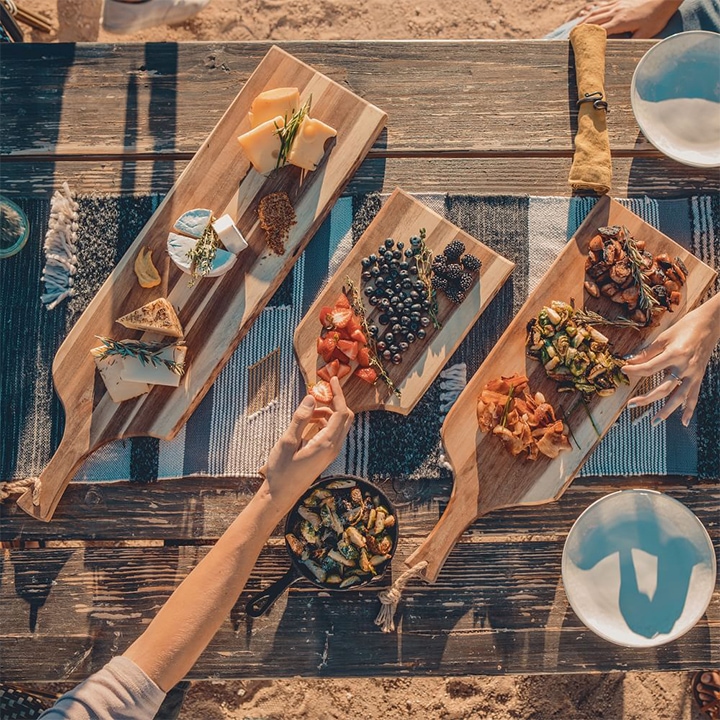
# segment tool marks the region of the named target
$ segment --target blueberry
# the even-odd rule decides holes
[[[368,297],[372,296],[374,293],[374,288],[372,287],[366,287],[364,290],[364,294]]]
[[[389,332],[385,334],[384,339],[386,343],[390,344],[394,342],[394,334],[391,332]]]
[[[384,245],[382,245],[378,247],[378,254],[379,256],[383,256],[386,249]]]
[[[371,254],[368,259],[372,262],[370,263],[375,263],[377,260],[378,259],[376,255],[375,254]]]
[[[382,299],[381,297],[380,303],[381,307],[385,308],[389,308],[390,306],[390,301],[387,297],[383,297]]]
[[[374,295],[369,298],[369,303],[374,306],[378,304],[380,300],[381,299]]]
[[[409,271],[410,275],[415,276],[419,275],[418,274],[418,270],[416,266],[413,266],[409,268]]]
[[[393,344],[387,349],[389,349],[391,353],[395,353],[399,352],[400,348],[397,344]]]
[[[391,329],[393,333],[398,333],[402,331],[402,323],[401,325],[402,319],[401,322],[393,324]]]
[[[407,278],[402,281],[402,287],[405,289],[410,289],[414,286],[413,285],[412,281],[408,278]]]
[[[410,258],[414,256],[414,253],[412,249],[409,248],[405,250],[404,254],[406,258]]]
[[[396,250],[392,252],[393,259],[397,260],[401,259],[402,255],[402,253],[398,250]]]
[[[380,271],[378,267],[374,266],[370,268],[370,272],[372,277],[376,278],[380,275]]]
[[[388,315],[383,313],[378,318],[378,322],[382,325],[387,325],[389,321],[389,317]]]
[[[371,273],[367,270],[366,270],[361,273],[361,278],[364,280],[370,280],[372,277]]]
[[[402,316],[400,322],[401,326],[405,327],[409,326],[411,321],[410,317],[406,316]]]
[[[404,247],[404,242],[400,241],[396,244],[396,246],[398,250],[402,250]]]
[[[377,351],[381,353],[385,350],[387,346],[385,342],[381,340],[376,343],[376,347]]]
[[[366,257],[361,260],[362,267],[364,268],[368,268],[373,264],[369,257]]]
[[[383,359],[388,360],[390,360],[392,356],[392,353],[390,352],[391,351],[387,349],[383,351],[382,355]]]
[[[422,327],[427,327],[429,326],[431,321],[430,321],[429,317],[425,316],[421,318],[420,323]]]
[[[392,363],[395,364],[399,364],[402,362],[402,358],[400,354],[396,353],[397,354],[392,355]]]
[[[400,299],[397,295],[393,295],[390,299],[390,303],[393,307],[400,303]]]
[[[394,244],[394,240],[391,238],[387,238],[384,242],[385,247],[389,249],[390,248],[392,248]]]
[[[409,346],[408,342],[400,342],[399,344],[399,348],[401,352],[405,352],[409,347]]]
[[[377,337],[379,331],[377,326],[373,324],[368,327],[369,332],[372,337]]]
[[[410,243],[413,248],[419,247],[421,242],[420,238],[418,236],[414,236],[410,238]]]
[[[390,251],[386,251],[383,256],[383,259],[388,263],[392,262],[393,257],[393,253]]]
[[[418,321],[414,320],[411,317],[410,329],[412,332],[416,332],[420,326],[419,323],[419,319]]]
[[[406,339],[408,343],[412,343],[415,342],[416,338],[414,334],[413,333],[409,333],[406,335]]]
[[[422,328],[417,331],[417,338],[420,339],[424,339],[426,336],[426,331]]]

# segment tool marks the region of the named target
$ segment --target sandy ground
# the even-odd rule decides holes
[[[689,673],[613,673],[601,675],[517,676],[508,677],[320,679],[301,678],[194,683],[186,699],[181,716],[184,720],[293,720],[318,720],[374,718],[426,720],[486,719],[491,720],[696,720],[701,717],[692,704]],[[53,34],[47,35],[25,28],[27,41],[58,41],[142,42],[153,41],[284,40],[483,38],[498,39],[539,37],[559,25],[578,3],[573,0],[465,0],[433,4],[417,0],[214,0],[199,15],[179,26],[163,26],[124,36],[110,34],[100,27],[102,0],[20,0],[20,5],[46,16],[54,26]]]

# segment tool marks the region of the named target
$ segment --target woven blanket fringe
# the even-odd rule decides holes
[[[78,205],[74,198],[67,182],[64,182],[61,190],[54,193],[52,198],[49,225],[44,244],[46,262],[42,275],[42,280],[45,284],[45,293],[41,295],[41,300],[48,310],[54,309],[62,301],[76,294],[73,277],[77,269],[76,245],[78,225]]]
[[[440,387],[441,391],[440,398],[440,410],[443,417],[446,415],[467,384],[467,367],[465,363],[458,363],[447,368],[440,373]],[[439,465],[447,470],[452,471],[452,467],[445,457],[444,453],[441,453],[438,460]]]
[[[23,495],[29,488],[32,492],[33,505],[38,506],[40,501],[41,480],[35,477],[11,481],[6,481],[0,482],[0,503],[14,495]]]
[[[410,580],[415,576],[419,576],[428,565],[427,561],[421,561],[401,574],[398,578],[388,590],[380,592],[379,597],[381,604],[380,612],[375,620],[375,624],[380,627],[383,633],[389,633],[395,630],[395,624],[394,617],[404,589]]]

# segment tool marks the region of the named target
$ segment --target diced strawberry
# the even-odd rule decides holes
[[[346,327],[349,334],[352,334],[354,331],[362,329],[362,325],[358,316],[353,312],[353,315]]]
[[[351,360],[356,358],[359,350],[359,344],[355,341],[344,340],[340,339],[337,344],[339,349],[347,358]]]
[[[317,377],[324,381],[329,382],[330,378],[329,369],[329,365],[325,365],[317,370]]]
[[[338,363],[338,367],[337,376],[339,380],[351,373],[351,368],[349,364],[343,363]]]
[[[352,330],[350,334],[351,339],[357,342],[362,346],[367,345],[367,339],[365,335],[360,328]]]
[[[326,363],[331,361],[333,355],[337,348],[339,337],[337,333],[329,333],[319,340],[317,347],[318,354],[322,356]]]
[[[345,293],[340,293],[336,301],[335,306],[337,308],[351,308],[350,303]]]
[[[332,390],[329,382],[322,380],[309,387],[308,389],[311,395],[315,398],[318,403],[327,404],[331,402],[333,398]]]
[[[332,312],[327,314],[326,319],[326,327],[339,328],[343,328],[347,326],[353,316],[353,311],[349,308],[336,308],[332,310]]]
[[[354,375],[365,382],[370,384],[374,384],[378,377],[378,373],[374,368],[368,367],[362,367],[357,369],[354,373]]]
[[[370,352],[368,347],[360,347],[358,351],[357,357],[357,361],[360,367],[365,368],[370,366]]]
[[[319,318],[321,324],[325,327],[331,327],[329,323],[328,316],[333,312],[333,308],[329,306],[323,306],[320,311]]]

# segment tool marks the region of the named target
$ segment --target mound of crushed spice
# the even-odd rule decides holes
[[[281,191],[267,195],[259,201],[258,212],[261,227],[267,232],[267,244],[271,251],[278,255],[283,255],[285,251],[285,243],[289,236],[290,229],[297,221],[294,209],[287,193]]]

